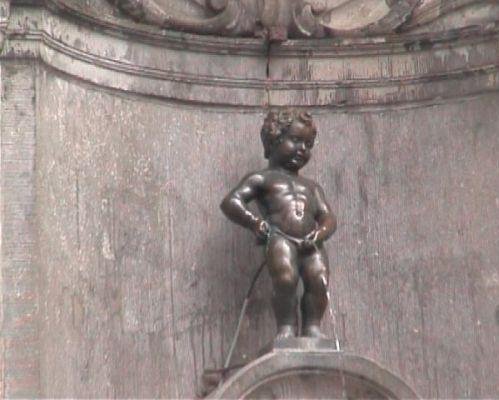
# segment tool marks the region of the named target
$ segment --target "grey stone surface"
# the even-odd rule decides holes
[[[42,74],[39,130],[45,141],[38,143],[37,170],[41,246],[39,263],[47,286],[41,297],[46,303],[41,371],[44,393],[52,398],[70,393],[80,396],[193,397],[197,379],[205,368],[222,365],[236,321],[242,296],[261,257],[249,234],[225,222],[217,208],[222,192],[235,184],[241,172],[263,166],[258,133],[263,113],[187,107],[149,100],[116,96],[47,73]],[[328,246],[331,257],[331,289],[338,332],[343,348],[375,360],[403,378],[424,397],[490,397],[496,394],[496,375],[495,272],[498,200],[496,113],[499,100],[495,94],[465,101],[408,110],[355,113],[316,112],[320,145],[307,172],[322,182],[340,222],[336,236]],[[235,362],[252,358],[271,338],[274,330],[268,302],[269,284],[265,275],[248,310]],[[334,334],[331,316],[324,321],[326,331]],[[200,220],[205,224],[202,231],[192,229]],[[233,259],[247,259],[244,265],[233,265]]]
[[[7,398],[18,397],[36,397],[39,393],[39,362],[38,265],[33,261],[36,249],[36,226],[34,218],[35,186],[34,168],[36,136],[35,95],[35,76],[36,66],[25,62],[1,62],[0,130],[0,221],[1,225],[0,268],[0,395]]]
[[[220,398],[283,399],[301,399],[305,398],[322,399],[338,398],[345,399],[353,398],[358,399],[412,399],[417,398],[417,394],[400,379],[370,360],[351,354],[340,352],[334,352],[314,349],[313,345],[306,351],[290,348],[286,350],[281,349],[268,353],[249,364],[227,380],[207,397],[216,399]]]

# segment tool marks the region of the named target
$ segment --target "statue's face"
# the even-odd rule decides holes
[[[280,136],[275,145],[272,154],[272,159],[278,163],[281,166],[289,170],[296,171],[300,169],[307,164],[311,156],[311,150],[314,144],[315,134],[313,130],[309,127],[300,122],[295,120],[285,135]]]

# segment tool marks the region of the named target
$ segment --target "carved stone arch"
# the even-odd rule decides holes
[[[316,398],[349,398],[405,399],[418,398],[417,394],[401,379],[372,361],[365,358],[346,353],[328,350],[316,351],[306,351],[295,349],[275,349],[274,351],[263,356],[249,364],[230,378],[208,397],[213,399],[230,398],[282,398],[293,399]]]

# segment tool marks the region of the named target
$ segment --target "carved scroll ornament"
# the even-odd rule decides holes
[[[256,36],[263,31],[280,30],[283,36],[300,38],[338,36],[364,36],[392,33],[409,18],[419,0],[108,0],[124,12],[139,22],[155,25],[163,28],[202,34],[214,34],[228,36]]]
[[[5,34],[7,27],[10,15],[10,0],[0,0],[0,50],[3,46],[3,45],[5,38]]]
[[[130,16],[135,20],[169,29],[204,34],[227,34],[235,29],[238,23],[241,10],[238,0],[208,0],[204,1],[186,0],[108,0],[122,11]]]

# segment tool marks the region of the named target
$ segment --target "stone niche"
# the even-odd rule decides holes
[[[356,354],[368,368],[361,374],[353,370],[349,383],[363,375],[383,395],[377,371],[385,371],[424,398],[498,398],[499,264],[499,118],[499,6],[496,1],[454,0],[181,1],[167,0],[0,0],[0,151],[1,256],[0,273],[0,393],[3,397],[148,398],[192,398],[200,394],[203,370],[221,367],[229,348],[245,292],[262,256],[250,234],[226,221],[217,207],[222,197],[245,172],[265,165],[258,132],[269,107],[298,106],[311,111],[319,129],[318,143],[305,173],[320,181],[339,221],[338,231],[327,245],[330,256],[332,310],[322,324],[331,337],[337,336],[344,352],[325,358],[326,371],[302,377],[279,375],[279,395],[314,396],[313,388],[330,383],[333,398],[343,386],[334,384],[349,368],[327,364]],[[272,339],[274,328],[269,302],[270,283],[265,273],[250,303],[233,363],[247,363]],[[265,385],[254,396],[267,397]]]

